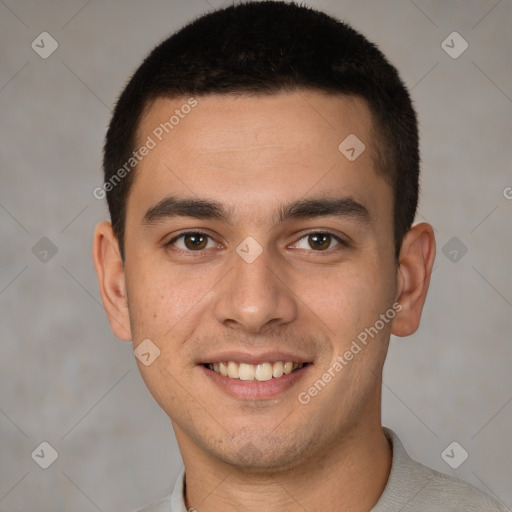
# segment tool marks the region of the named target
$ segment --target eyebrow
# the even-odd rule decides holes
[[[361,223],[370,223],[370,213],[365,206],[350,197],[315,197],[317,198],[301,199],[279,207],[274,217],[277,224],[288,220],[332,216],[349,219]],[[231,225],[232,209],[226,209],[222,203],[213,200],[190,198],[181,198],[173,196],[168,196],[146,211],[142,221],[142,225],[154,225],[174,217],[187,217],[191,218],[217,220]]]

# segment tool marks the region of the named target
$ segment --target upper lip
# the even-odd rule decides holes
[[[273,363],[280,361],[286,362],[303,363],[311,362],[312,359],[302,355],[279,351],[268,351],[259,353],[234,351],[225,351],[223,352],[218,352],[214,354],[208,355],[203,359],[200,364],[217,363],[231,361],[253,365],[266,362]]]

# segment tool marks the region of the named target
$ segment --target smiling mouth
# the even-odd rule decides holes
[[[309,363],[298,363],[289,361],[265,362],[256,365],[244,363],[238,363],[231,360],[226,362],[212,363],[207,363],[203,365],[207,368],[224,377],[246,381],[268,381],[272,379],[278,379],[299,370]]]

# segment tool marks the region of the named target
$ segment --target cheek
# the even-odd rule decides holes
[[[171,269],[170,265],[147,264],[136,267],[135,272],[126,272],[130,277],[127,281],[127,289],[129,301],[130,319],[132,327],[135,342],[149,337],[161,350],[175,353],[178,347],[189,336],[193,326],[197,324],[198,315],[204,314],[208,293],[213,287],[216,281],[214,276],[199,269],[190,272],[181,267]]]
[[[347,339],[352,337],[369,324],[373,324],[378,317],[389,307],[390,285],[379,272],[374,271],[372,267],[346,263],[348,264],[333,269],[329,274],[320,279],[316,276],[313,281],[309,279],[303,281],[299,288],[298,295],[304,302],[330,330],[330,334],[341,339]]]
[[[151,340],[160,351],[158,356],[150,365],[146,366],[138,362],[140,373],[150,393],[165,411],[171,411],[180,416],[186,408],[183,404],[190,400],[181,383],[189,379],[189,364],[184,365],[183,350],[198,323],[198,315],[204,314],[204,308],[207,302],[204,297],[212,287],[208,279],[191,276],[181,268],[172,272],[164,265],[138,265],[135,272],[129,273],[130,277],[127,283],[129,301],[130,318],[135,346],[145,339]]]

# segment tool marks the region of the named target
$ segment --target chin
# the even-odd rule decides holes
[[[219,450],[215,450],[210,446],[208,451],[217,459],[230,466],[235,467],[239,471],[253,474],[258,473],[279,472],[288,470],[302,464],[312,444],[307,442],[302,444],[292,437],[285,438],[271,435],[261,436],[253,436],[246,436],[236,442],[230,439],[231,445],[221,444]]]

